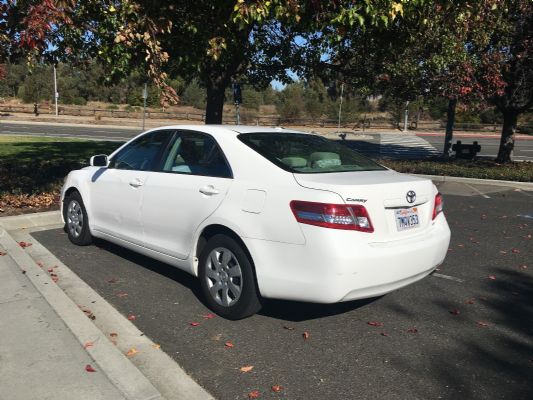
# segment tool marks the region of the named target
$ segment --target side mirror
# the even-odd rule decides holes
[[[108,163],[108,156],[106,155],[95,155],[90,158],[90,166],[101,167],[107,167]]]

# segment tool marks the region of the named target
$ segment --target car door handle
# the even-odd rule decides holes
[[[206,186],[205,186],[199,189],[199,192],[205,195],[209,195],[208,196],[219,194],[219,190],[217,190],[214,186],[210,185]]]
[[[134,181],[129,182],[129,185],[135,188],[137,188],[143,185],[143,181],[142,183],[140,179],[139,179],[137,178],[133,180]]]

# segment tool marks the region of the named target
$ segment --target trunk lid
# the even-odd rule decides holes
[[[382,242],[412,237],[422,234],[431,226],[435,192],[431,180],[415,177],[390,170],[384,171],[363,171],[315,174],[294,174],[295,179],[299,185],[310,189],[323,190],[334,192],[341,196],[345,204],[363,205],[367,209],[374,229],[374,233],[366,233],[369,242]],[[413,227],[404,227],[405,218],[409,219],[415,213],[418,219],[418,224]],[[413,191],[415,195],[414,202],[409,202],[412,198]],[[311,199],[299,199],[311,201]]]

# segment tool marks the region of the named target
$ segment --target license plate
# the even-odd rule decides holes
[[[418,211],[416,207],[411,208],[399,209],[395,210],[395,217],[397,229],[399,231],[401,231],[418,227],[419,225]]]

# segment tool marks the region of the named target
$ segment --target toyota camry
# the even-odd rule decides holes
[[[450,231],[443,213],[443,198],[431,181],[399,173],[382,166],[339,143],[313,134],[277,128],[208,125],[204,126],[171,126],[147,131],[134,138],[109,155],[92,156],[89,167],[71,172],[66,179],[62,192],[62,214],[70,241],[78,245],[89,245],[94,237],[107,240],[181,269],[198,277],[205,302],[214,311],[227,319],[240,319],[256,313],[261,307],[262,299],[271,298],[321,303],[332,303],[379,296],[424,278],[444,261],[450,238]]]

